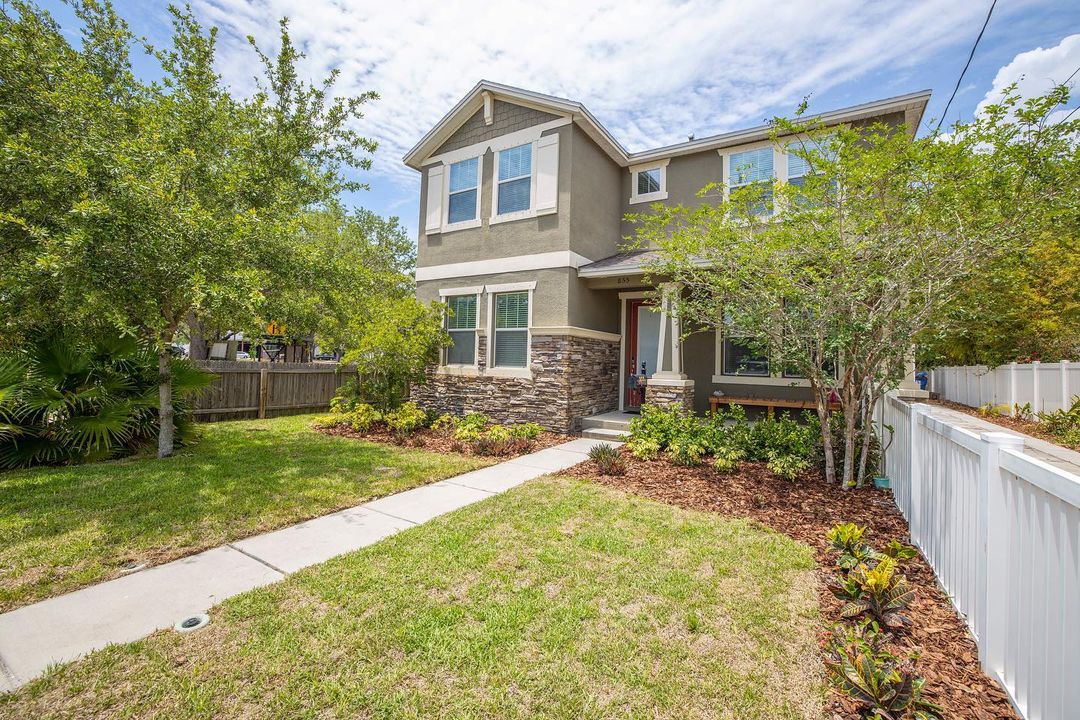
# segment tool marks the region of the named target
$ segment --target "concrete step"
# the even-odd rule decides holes
[[[582,433],[582,437],[587,439],[600,440],[614,442],[622,442],[629,439],[629,431],[602,427],[595,427],[593,428],[585,428]]]
[[[623,416],[610,416],[600,415],[591,417],[583,418],[581,422],[583,429],[606,429],[613,430],[628,431],[629,427],[630,419]]]

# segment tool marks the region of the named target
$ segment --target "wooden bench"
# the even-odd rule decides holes
[[[800,400],[773,398],[754,398],[730,396],[709,396],[710,412],[714,413],[723,405],[738,405],[746,407],[765,407],[770,418],[774,416],[776,408],[797,409],[816,409],[816,402],[812,400]],[[830,411],[841,409],[839,403],[834,402],[829,404]]]

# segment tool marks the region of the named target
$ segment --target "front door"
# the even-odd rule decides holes
[[[644,299],[627,299],[626,304],[626,322],[625,335],[627,339],[623,377],[627,379],[624,391],[624,409],[629,412],[638,410],[644,400],[645,388],[644,379],[653,374],[656,370],[659,343],[660,315],[652,309],[652,302]]]

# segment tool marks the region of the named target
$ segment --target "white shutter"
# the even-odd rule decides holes
[[[438,165],[428,170],[427,183],[426,214],[425,233],[441,233],[443,210],[443,188],[444,166]]]
[[[536,143],[536,210],[538,214],[557,212],[559,159],[559,134],[553,134],[540,138]]]

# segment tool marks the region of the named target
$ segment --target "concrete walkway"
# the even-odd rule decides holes
[[[230,597],[283,579],[287,574],[372,544],[399,531],[505,491],[541,475],[565,469],[584,461],[595,440],[579,439],[489,467],[390,496],[263,535],[251,537],[0,615],[0,691],[9,691],[42,674],[52,664],[67,662],[110,644],[134,641],[200,612]]]

